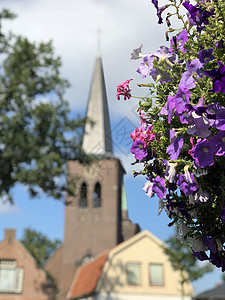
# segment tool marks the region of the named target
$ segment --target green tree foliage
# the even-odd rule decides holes
[[[73,159],[83,161],[88,158],[82,154],[80,147],[82,125],[84,120],[78,119],[71,120],[69,107],[63,97],[65,90],[69,85],[68,81],[62,78],[60,74],[61,61],[59,57],[55,56],[53,47],[51,42],[45,43],[33,43],[24,37],[2,32],[2,22],[6,19],[12,19],[16,16],[7,10],[2,10],[0,14],[0,133],[0,196],[4,196],[11,201],[10,192],[11,188],[17,183],[25,184],[31,196],[36,196],[40,191],[57,199],[61,198],[65,189],[65,179],[61,185],[55,180],[64,174],[66,161]]]
[[[45,235],[40,232],[38,232],[29,228],[28,228],[24,230],[22,239],[21,240],[22,243],[25,247],[35,259],[39,267],[43,268],[45,263],[60,245],[61,241],[57,239],[53,241],[52,241]]]
[[[164,251],[168,256],[174,270],[180,271],[181,279],[180,283],[181,285],[181,290],[182,296],[186,295],[184,287],[185,283],[194,281],[200,278],[207,273],[213,271],[213,266],[206,262],[203,266],[200,266],[199,261],[192,253],[189,245],[180,241],[178,238],[178,232],[177,232],[165,241],[167,247],[163,247]]]

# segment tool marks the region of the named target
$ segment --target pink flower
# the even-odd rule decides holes
[[[129,99],[130,99],[131,95],[130,92],[131,90],[129,86],[130,81],[134,79],[129,79],[131,80],[127,80],[120,83],[117,87],[117,100],[120,100],[120,96],[123,96],[124,98],[124,100]]]
[[[135,131],[130,134],[132,140],[135,141],[140,140],[146,143],[149,142],[155,138],[155,134],[153,132],[153,125],[146,127],[142,125],[141,126],[136,128]]]

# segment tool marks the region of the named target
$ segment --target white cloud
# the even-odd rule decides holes
[[[61,56],[63,64],[62,69],[62,73],[65,78],[68,78],[72,86],[67,92],[66,97],[69,102],[72,109],[77,110],[85,110],[90,84],[94,62],[97,52],[97,30],[101,29],[101,47],[106,81],[110,112],[113,117],[126,115],[129,109],[129,105],[121,105],[121,101],[116,101],[116,87],[121,81],[132,77],[139,81],[139,76],[135,71],[139,63],[130,63],[130,54],[133,49],[143,43],[145,52],[154,51],[160,46],[158,45],[165,43],[164,32],[166,28],[157,24],[156,12],[150,1],[142,0],[117,0],[113,1],[95,0],[69,0],[65,1],[57,0],[46,0],[14,1],[2,0],[0,7],[7,7],[17,14],[18,18],[13,21],[7,22],[7,26],[2,25],[4,29],[10,29],[14,32],[26,36],[32,40],[39,41],[47,41],[52,39],[55,46],[55,52]],[[135,89],[135,83],[132,83],[133,92],[139,93],[140,89]]]
[[[16,205],[12,204],[9,202],[7,202],[0,200],[0,215],[6,215],[6,214],[8,215],[17,214],[19,213],[19,209]]]

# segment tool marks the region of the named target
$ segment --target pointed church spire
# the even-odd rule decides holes
[[[85,128],[82,145],[83,149],[86,153],[104,155],[108,154],[112,154],[112,142],[110,125],[110,121],[108,107],[106,91],[105,83],[102,64],[102,60],[100,56],[96,57],[96,61],[93,75],[91,85],[86,116],[88,118],[94,122],[94,125],[92,125],[88,122],[86,123]]]

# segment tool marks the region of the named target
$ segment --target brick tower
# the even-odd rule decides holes
[[[65,216],[64,239],[62,246],[56,252],[46,265],[46,269],[55,277],[58,283],[60,292],[59,299],[64,300],[73,280],[77,267],[103,251],[111,248],[130,237],[139,231],[139,227],[128,220],[126,200],[123,182],[123,177],[125,172],[119,159],[114,156],[112,148],[112,142],[110,128],[110,122],[104,77],[101,57],[97,57],[94,70],[89,97],[87,112],[87,117],[94,121],[94,126],[89,123],[86,124],[84,132],[82,146],[84,151],[96,155],[96,161],[91,165],[87,166],[83,165],[76,161],[68,161],[68,183],[75,183],[76,189],[75,197],[67,196],[66,200],[68,204],[65,208]]]

